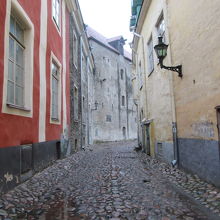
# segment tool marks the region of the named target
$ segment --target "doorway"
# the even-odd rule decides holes
[[[220,106],[218,106],[216,107],[217,115],[217,125],[218,131],[219,143],[220,141]]]
[[[126,139],[126,128],[124,126],[122,130],[123,130],[123,139]]]
[[[147,124],[146,127],[146,151],[147,155],[150,155],[150,124]]]

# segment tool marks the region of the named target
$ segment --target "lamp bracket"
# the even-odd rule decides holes
[[[163,60],[159,60],[160,66],[161,68],[176,72],[178,73],[178,76],[182,78],[183,77],[182,70],[182,65],[175,66],[171,67],[163,65]]]

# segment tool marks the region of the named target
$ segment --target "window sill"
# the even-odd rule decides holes
[[[31,110],[24,107],[15,105],[13,104],[7,103],[7,107],[16,109],[28,112],[32,111]]]
[[[59,122],[59,119],[57,118],[51,118],[51,120],[55,122]]]

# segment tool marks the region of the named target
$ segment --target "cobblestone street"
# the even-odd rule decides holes
[[[51,167],[36,175],[31,179],[3,196],[0,200],[0,218],[7,220],[18,219],[61,220],[94,219],[110,219],[114,220],[125,219],[167,220],[172,219],[184,219],[188,220],[199,219],[220,219],[218,216],[219,201],[220,197],[219,190],[213,188],[209,191],[216,196],[210,201],[214,201],[218,206],[215,210],[211,205],[207,207],[204,206],[184,195],[184,191],[179,188],[177,183],[170,184],[174,182],[173,178],[166,178],[165,175],[167,171],[166,165],[160,164],[141,153],[134,151],[137,142],[112,143],[96,145],[75,154],[66,159],[58,161]],[[185,178],[179,171],[179,178]],[[212,186],[207,184],[209,190]],[[212,211],[207,209],[211,207]]]

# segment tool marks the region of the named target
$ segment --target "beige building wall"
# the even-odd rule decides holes
[[[179,137],[186,138],[199,138],[213,140],[218,140],[218,136],[216,124],[216,112],[215,107],[220,104],[220,48],[219,39],[220,41],[220,4],[218,0],[212,0],[209,4],[207,1],[203,0],[196,1],[196,4],[192,4],[190,0],[181,1],[171,0],[169,3],[170,30],[170,43],[172,51],[172,58],[178,63],[182,63],[183,67],[183,79],[181,80],[175,78],[175,85],[174,83],[178,128]],[[200,128],[204,126],[204,130]]]
[[[135,41],[138,41],[137,45],[136,66],[136,77],[140,79],[141,74],[138,74],[141,61],[143,72],[142,76],[143,80],[143,88],[139,92],[140,102],[139,109],[143,108],[144,114],[143,119],[150,120],[152,127],[150,131],[151,139],[151,155],[158,154],[162,154],[163,158],[170,162],[173,160],[173,146],[172,123],[175,119],[175,110],[173,110],[172,101],[172,73],[160,69],[155,52],[153,52],[154,60],[154,70],[149,73],[148,48],[148,43],[151,38],[155,46],[158,41],[157,24],[160,17],[163,14],[165,21],[166,30],[165,34],[167,43],[169,41],[169,37],[167,27],[167,22],[166,1],[162,0],[153,0],[148,8],[148,1],[145,1],[140,15],[141,17],[136,30],[142,37],[136,37]],[[167,57],[165,61],[170,62],[170,57]],[[160,145],[160,149],[156,147],[158,142]],[[162,150],[161,147],[161,142],[162,144]]]
[[[172,53],[172,60],[183,65],[183,76],[182,80],[174,78],[174,86],[178,133],[179,140],[180,166],[194,173],[217,185],[220,185],[220,155],[217,125],[217,116],[215,107],[220,105],[220,61],[220,44],[218,43],[220,38],[220,1],[214,0],[208,2],[204,0],[199,0],[193,3],[189,0],[181,1],[170,0],[168,5],[169,17],[170,46]]]
[[[136,64],[136,68],[135,72],[136,78],[133,83],[137,89],[138,79],[140,76],[138,67],[140,59],[145,64],[144,69],[144,84],[142,90],[136,90],[136,96],[139,102],[139,109],[143,107],[144,111],[144,117],[150,125],[151,147],[151,156],[154,152],[168,161],[174,157],[174,143],[177,148],[178,156],[174,158],[177,159],[180,167],[190,172],[198,175],[202,178],[216,185],[220,186],[220,154],[218,130],[216,125],[220,122],[220,61],[220,46],[219,42],[220,36],[220,4],[219,0],[208,1],[202,0],[195,1],[187,0],[182,1],[172,0],[144,0],[136,31],[142,37],[134,37],[133,60]],[[148,59],[147,44],[152,35],[154,47],[158,42],[158,37],[156,25],[162,13],[163,13],[166,28],[165,33],[165,43],[169,45],[168,50],[168,54],[164,60],[164,65],[169,66],[176,66],[181,64],[183,69],[183,78],[178,77],[178,73],[166,70],[161,70],[154,51],[154,71],[149,76],[148,67]],[[176,130],[171,126],[177,124],[177,142],[173,142]],[[217,122],[216,109],[217,105],[219,109],[219,122]],[[143,144],[143,139],[147,137],[141,136]]]

